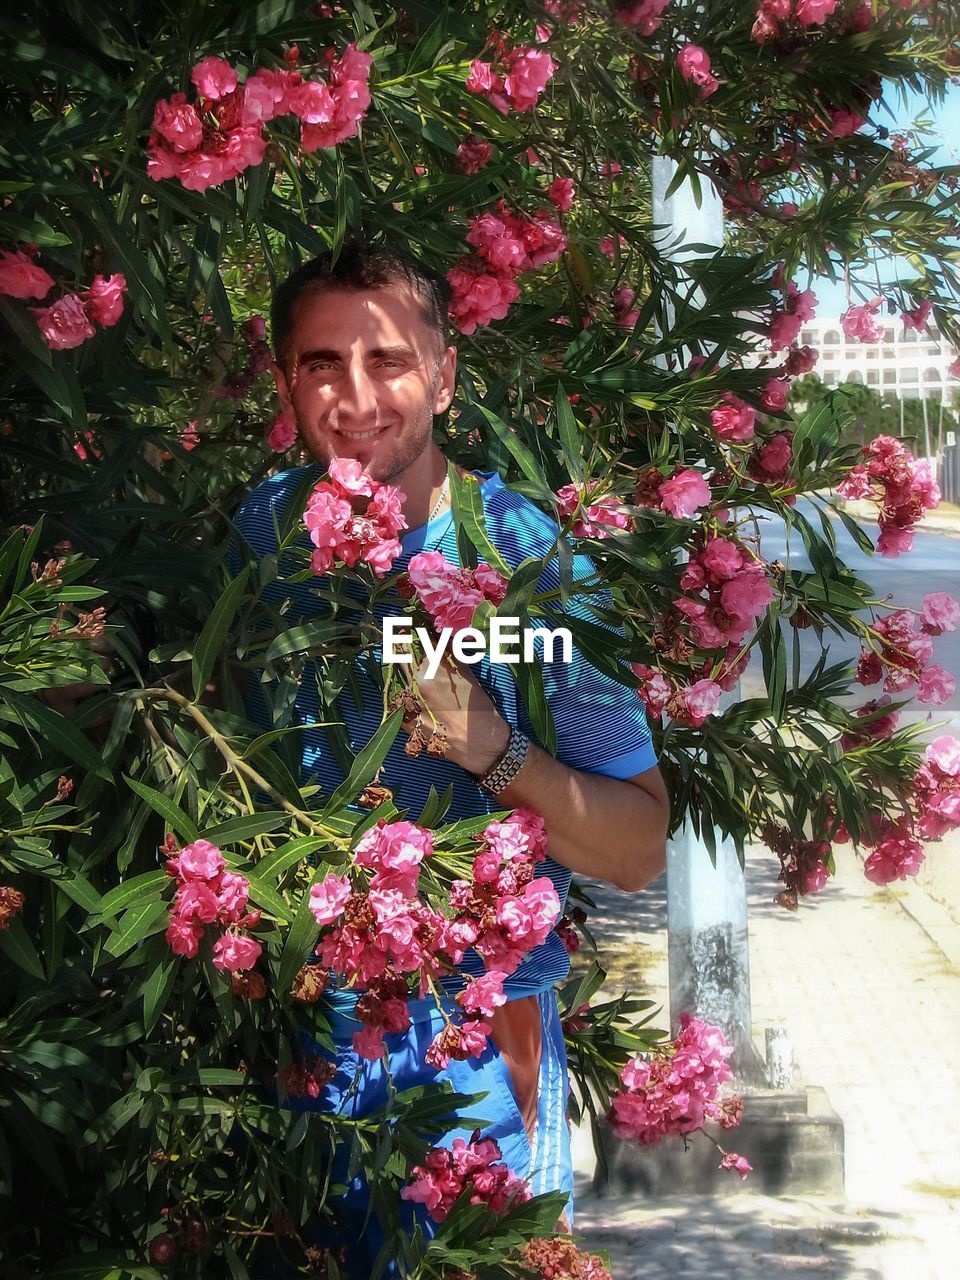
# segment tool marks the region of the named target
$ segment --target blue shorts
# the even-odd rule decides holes
[[[468,1140],[476,1128],[497,1142],[507,1167],[527,1182],[533,1195],[560,1190],[567,1192],[567,1216],[572,1226],[573,1175],[566,1109],[568,1086],[566,1052],[555,991],[551,988],[536,996],[541,1016],[541,1047],[537,1122],[532,1141],[528,1136],[507,1064],[491,1039],[482,1057],[453,1062],[439,1072],[424,1064],[424,1054],[445,1022],[433,999],[410,1002],[412,1024],[407,1032],[385,1035],[394,1091],[446,1080],[457,1094],[487,1094],[483,1099],[467,1104],[458,1112],[455,1126],[434,1136],[433,1145],[450,1147],[457,1136]],[[336,1075],[317,1099],[288,1099],[284,1106],[361,1118],[383,1107],[388,1101],[388,1079],[382,1060],[372,1062],[358,1057],[350,1040],[360,1023],[335,1011],[327,1014],[337,1048]],[[369,1192],[363,1177],[356,1177],[341,1200],[328,1203],[338,1221],[310,1237],[317,1247],[350,1246],[344,1274],[366,1278],[384,1239],[381,1227],[368,1212]],[[437,1229],[422,1207],[403,1200],[400,1217],[408,1234],[416,1223],[429,1238]],[[329,1058],[329,1054],[311,1037],[303,1035],[300,1048],[306,1053]],[[384,1275],[397,1274],[391,1265]]]

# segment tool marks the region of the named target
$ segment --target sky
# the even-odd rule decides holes
[[[944,102],[933,106],[926,97],[908,90],[904,101],[888,82],[885,86],[884,100],[871,111],[872,123],[885,126],[892,132],[924,121],[931,127],[923,136],[924,145],[936,145],[937,149],[929,162],[936,165],[960,164],[960,85],[949,84]],[[821,279],[814,282],[813,287],[819,301],[818,317],[839,316],[847,307],[843,284]],[[896,279],[896,260],[890,259],[885,273],[881,265],[881,279]],[[907,275],[913,275],[912,271],[907,267]]]

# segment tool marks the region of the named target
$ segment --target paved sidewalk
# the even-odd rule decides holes
[[[836,881],[792,915],[775,905],[777,862],[762,850],[747,858],[753,1031],[762,1049],[765,1026],[786,1025],[803,1084],[822,1086],[846,1127],[846,1199],[754,1195],[731,1174],[731,1196],[641,1202],[629,1197],[597,1197],[591,1192],[592,1154],[588,1136],[576,1134],[578,1178],[577,1227],[589,1248],[609,1250],[615,1280],[654,1276],[703,1276],[757,1280],[808,1273],[838,1280],[956,1280],[960,1275],[960,972],[937,943],[937,907],[915,885],[878,888],[863,878],[860,863],[844,848]],[[643,987],[666,1004],[665,887],[661,881],[635,898],[598,886],[595,922],[613,985]]]

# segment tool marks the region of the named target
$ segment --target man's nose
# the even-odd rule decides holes
[[[348,368],[342,384],[339,402],[341,410],[360,418],[375,415],[377,410],[376,388],[374,381],[362,364],[355,364]]]

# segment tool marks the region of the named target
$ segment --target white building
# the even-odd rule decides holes
[[[885,318],[883,342],[865,343],[845,337],[838,318],[817,318],[804,325],[800,337],[801,344],[812,346],[821,356],[814,371],[827,386],[833,387],[845,382],[864,384],[893,399],[927,399],[953,406],[960,398],[960,380],[948,374],[948,367],[958,355],[932,325],[922,334],[904,326],[899,317]]]

